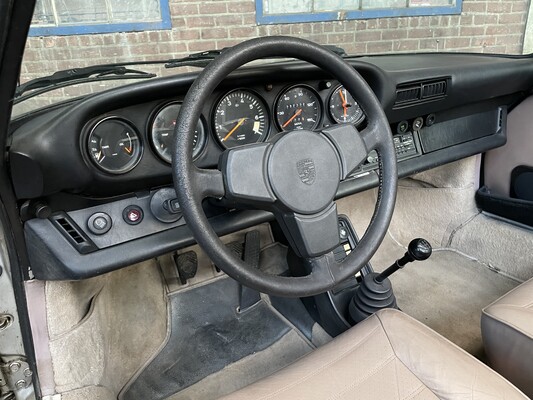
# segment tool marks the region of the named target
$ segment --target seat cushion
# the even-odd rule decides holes
[[[487,356],[492,367],[512,382],[528,396],[533,397],[533,278],[511,291],[487,307],[483,310],[481,323],[483,340]]]
[[[226,400],[275,399],[336,400],[351,399],[527,399],[524,395],[507,381],[489,368],[421,323],[396,310],[382,310],[297,362],[269,377],[225,397]]]

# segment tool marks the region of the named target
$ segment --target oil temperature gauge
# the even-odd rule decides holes
[[[141,158],[143,149],[138,134],[133,126],[127,121],[115,117],[111,117],[99,121],[91,130],[88,137],[88,150],[91,161],[100,169],[108,173],[115,174],[123,174],[131,170],[137,165]]]

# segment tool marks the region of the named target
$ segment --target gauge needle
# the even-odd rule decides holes
[[[131,154],[132,150],[131,147],[124,147],[125,151],[129,154]]]
[[[342,90],[339,90],[339,93],[342,101],[342,105],[344,112],[344,117],[348,116],[347,115],[347,102],[342,92]]]
[[[301,108],[297,110],[291,118],[282,125],[282,128],[284,128],[289,124],[298,116],[302,113],[302,109]]]
[[[246,119],[247,118],[241,118],[238,122],[224,138],[223,141],[226,141],[239,127],[243,124]]]

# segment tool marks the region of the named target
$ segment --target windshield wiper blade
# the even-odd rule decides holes
[[[165,64],[165,68],[173,68],[186,66],[205,67],[227,48],[224,48],[220,50],[211,50],[195,53],[189,54],[188,56],[181,58],[169,60]]]
[[[107,78],[111,76],[124,77],[131,79],[144,78],[151,78],[157,75],[148,72],[137,70],[127,68],[123,66],[113,65],[97,65],[81,68],[75,68],[58,71],[49,76],[34,79],[18,86],[15,93],[15,98],[19,97],[24,93],[31,90],[45,88],[52,88],[60,84],[73,81],[78,82],[88,78],[93,78],[90,80],[98,80],[98,78]]]

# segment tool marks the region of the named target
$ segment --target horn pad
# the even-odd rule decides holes
[[[279,201],[292,211],[301,214],[313,214],[323,210],[333,201],[340,181],[341,169],[339,158],[335,149],[328,139],[319,133],[304,130],[300,130],[285,134],[275,142],[269,155],[267,169],[268,178],[275,194]]]

